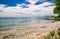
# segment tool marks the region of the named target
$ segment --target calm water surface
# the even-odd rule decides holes
[[[0,28],[9,27],[22,26],[24,26],[32,24],[36,24],[45,23],[49,23],[53,21],[51,20],[46,20],[39,18],[0,18]]]

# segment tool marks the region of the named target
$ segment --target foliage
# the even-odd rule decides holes
[[[60,36],[60,30],[57,31],[58,36]]]
[[[55,15],[56,14],[60,14],[60,12],[59,7],[55,7],[54,10]]]
[[[50,31],[50,32],[51,33],[46,36],[44,36],[44,39],[60,39],[60,28],[57,28],[59,29],[55,31],[55,30]],[[53,38],[53,36],[54,36],[54,37]]]
[[[54,13],[59,15],[57,17],[56,19],[57,21],[57,19],[60,20],[60,0],[55,0],[56,7],[54,9]]]
[[[60,28],[57,29],[60,30]]]
[[[55,0],[56,6],[60,6],[60,0]]]
[[[60,28],[58,28],[57,34],[60,36]]]
[[[55,32],[53,29],[51,32],[50,30],[50,35],[53,36],[54,36]]]
[[[60,18],[58,16],[53,18],[56,18],[53,20],[60,21]]]

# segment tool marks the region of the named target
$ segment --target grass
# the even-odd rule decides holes
[[[44,39],[60,39],[60,28],[59,28],[56,30],[49,31],[51,32],[46,36],[44,36]]]

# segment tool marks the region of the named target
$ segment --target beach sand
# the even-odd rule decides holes
[[[50,30],[57,30],[58,27],[60,27],[60,20],[59,22],[49,23],[47,23],[35,25],[31,24],[33,25],[29,25],[22,27],[16,27],[3,29],[0,30],[0,39],[43,39],[45,35],[48,35]]]

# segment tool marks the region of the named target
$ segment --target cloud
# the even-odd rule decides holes
[[[53,0],[27,0],[27,2],[31,2],[29,3],[37,5],[44,3],[45,2],[55,3],[55,1]]]
[[[30,7],[26,5],[28,4],[21,3],[23,4],[17,4],[16,6],[23,8],[28,8]]]
[[[55,3],[45,2],[44,3],[39,6],[45,7],[44,6],[54,5],[53,4]]]
[[[24,16],[22,17],[31,16],[29,17],[35,16],[39,16],[50,15],[54,15],[53,12],[53,10],[55,6],[50,6],[48,5],[52,5],[53,3],[48,2],[44,2],[44,3],[39,5],[29,4],[30,5],[22,4],[16,4],[16,6],[12,7],[4,7],[7,5],[4,5],[0,4],[0,10],[3,12],[0,12],[0,17],[21,17]],[[23,5],[28,6],[28,8],[22,8]],[[44,7],[47,6],[49,6],[49,7]]]
[[[38,1],[40,0],[25,0],[31,3],[32,4],[34,4]]]

